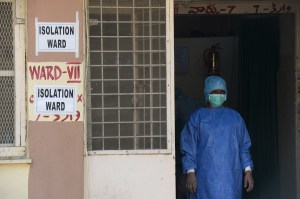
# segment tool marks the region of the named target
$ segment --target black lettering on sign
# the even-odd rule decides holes
[[[72,26],[40,26],[39,29],[39,34],[42,35],[74,35],[75,33],[75,28]]]
[[[38,90],[38,97],[43,98],[74,98],[74,90],[72,89],[62,89],[58,88],[56,89],[52,89],[44,88],[46,89],[40,88]]]
[[[65,103],[63,102],[46,102],[46,110],[53,111],[64,111],[65,109]]]
[[[47,39],[48,48],[66,48],[66,40],[61,40],[49,39],[48,41]]]

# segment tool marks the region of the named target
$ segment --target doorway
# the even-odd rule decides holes
[[[255,183],[255,189],[249,194],[244,193],[243,198],[259,199],[278,198],[296,198],[296,181],[295,138],[295,116],[294,112],[295,80],[295,72],[294,74],[295,63],[294,59],[295,53],[295,21],[294,14],[267,15],[181,15],[177,14],[174,19],[175,37],[175,87],[180,88],[181,91],[189,100],[198,102],[201,107],[205,105],[203,94],[203,83],[208,71],[203,58],[203,52],[212,46],[218,44],[220,55],[218,68],[219,66],[220,75],[226,80],[228,89],[228,99],[225,105],[241,112],[247,125],[252,142],[251,152],[255,167],[253,172]],[[259,102],[266,98],[266,92],[263,91],[251,93],[241,86],[241,81],[245,80],[245,76],[240,76],[250,74],[246,72],[242,74],[241,65],[245,70],[245,64],[255,60],[253,57],[248,57],[244,54],[241,37],[243,29],[248,22],[252,23],[256,26],[266,19],[271,19],[277,26],[274,40],[278,46],[277,52],[271,57],[262,57],[262,61],[268,59],[274,61],[270,65],[274,67],[273,73],[267,70],[261,70],[261,72],[256,72],[260,77],[260,85],[266,85],[271,79],[262,79],[266,76],[272,77],[274,81],[271,86],[274,90],[270,99],[264,102],[263,107],[273,103],[271,110],[254,109],[257,105],[255,99]],[[246,85],[251,87],[256,92],[260,86],[252,84],[258,80],[252,77],[248,79]],[[260,115],[265,114],[264,119],[256,120],[256,115]],[[255,39],[254,37],[254,43],[260,39],[260,33]],[[248,60],[243,65],[242,58],[247,57]],[[263,130],[262,125],[268,128],[267,132]],[[245,44],[243,48],[247,49],[250,44]],[[251,109],[254,115],[249,114]],[[249,42],[249,36],[245,40]],[[273,117],[271,122],[269,116]],[[252,51],[255,51],[255,44]],[[248,34],[252,36],[255,34]]]

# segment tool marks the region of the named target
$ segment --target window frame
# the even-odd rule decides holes
[[[9,145],[0,144],[0,159],[11,158],[15,158],[19,157],[23,159],[26,154],[26,115],[25,80],[25,43],[26,45],[25,34],[26,26],[25,19],[25,4],[24,0],[1,0],[1,2],[12,2],[13,6],[13,18],[14,40],[14,56],[15,90],[14,96],[15,96],[15,135],[13,144]]]
[[[165,0],[166,6],[166,69],[166,86],[167,84],[166,93],[166,100],[167,112],[166,110],[167,118],[167,133],[166,131],[167,139],[167,149],[147,149],[143,150],[139,149],[127,150],[88,150],[88,121],[89,115],[87,114],[87,110],[89,103],[86,98],[84,110],[85,110],[84,118],[85,124],[85,151],[86,155],[120,155],[127,154],[125,155],[154,154],[168,154],[175,153],[175,115],[174,88],[174,29],[174,20],[173,1]],[[85,29],[86,31],[86,66],[89,67],[89,49],[90,51],[89,42],[89,13],[88,0],[86,0],[85,3],[86,21],[85,19],[86,25]],[[88,73],[86,73],[85,88],[88,84]],[[89,70],[86,68],[87,72]],[[87,92],[85,94],[87,97]]]

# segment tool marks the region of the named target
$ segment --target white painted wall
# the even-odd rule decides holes
[[[85,199],[175,199],[175,165],[174,158],[172,154],[165,155],[161,154],[156,154],[154,155],[107,155],[89,156],[85,158],[86,166],[86,195]]]
[[[28,199],[28,177],[30,165],[28,164],[0,164],[0,198],[3,199]]]

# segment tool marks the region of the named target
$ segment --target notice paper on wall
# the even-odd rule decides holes
[[[36,86],[35,89],[35,113],[38,114],[75,114],[76,110],[76,87],[74,86]]]
[[[68,22],[39,22],[37,17],[35,20],[36,42],[36,55],[37,57],[39,52],[75,52],[75,57],[79,57],[79,21],[78,12],[76,12],[76,23]]]

